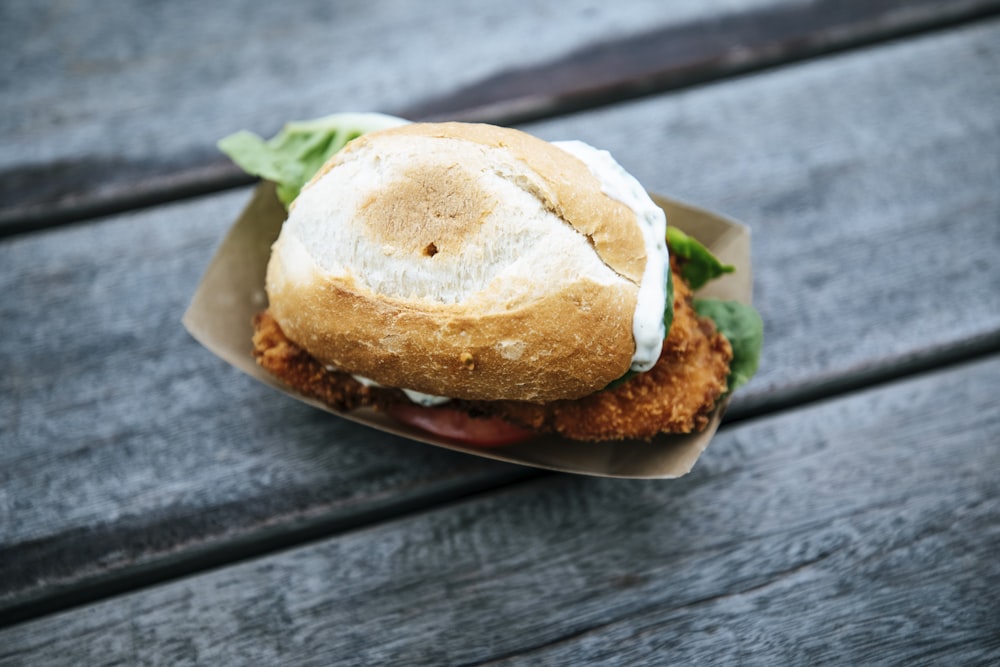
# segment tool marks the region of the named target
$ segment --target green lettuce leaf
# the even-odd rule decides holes
[[[226,137],[218,142],[218,148],[246,172],[276,182],[279,199],[287,208],[308,181],[332,155],[344,147],[349,141],[368,132],[404,124],[405,120],[388,115],[373,113],[341,113],[313,120],[287,123],[275,137],[265,140],[251,132],[241,131]]]
[[[758,368],[763,339],[763,324],[759,315],[753,307],[736,302],[705,298],[695,298],[694,306],[699,315],[710,318],[715,322],[717,330],[728,339],[734,352],[728,379],[728,391],[732,392],[750,380]],[[721,262],[700,242],[676,228],[667,227],[667,242],[672,256],[678,259],[681,274],[694,290],[723,275],[734,271],[735,267]]]
[[[706,298],[695,298],[693,306],[699,315],[711,318],[715,322],[717,330],[729,340],[733,353],[727,391],[731,392],[748,382],[758,369],[763,339],[763,323],[759,315],[753,307],[737,302]]]
[[[673,306],[674,300],[674,289],[672,272],[667,270],[666,293],[664,318],[665,332],[665,336],[669,334],[672,324],[674,316],[674,310]]]
[[[697,290],[710,281],[724,274],[731,273],[735,270],[734,266],[721,263],[708,249],[697,240],[674,227],[668,227],[666,238],[669,250],[673,256],[679,259],[680,271],[693,290]]]

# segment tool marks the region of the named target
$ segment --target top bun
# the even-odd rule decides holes
[[[296,199],[273,249],[266,276],[270,310],[288,337],[324,364],[389,386],[458,399],[548,401],[590,395],[626,373],[634,353],[633,316],[647,255],[635,211],[602,193],[601,184],[584,163],[558,147],[516,130],[476,124],[439,123],[407,125],[364,135],[332,157]]]

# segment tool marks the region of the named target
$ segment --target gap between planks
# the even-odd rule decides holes
[[[750,16],[736,14],[656,29],[616,41],[600,43],[575,51],[555,61],[529,68],[504,72],[457,92],[391,112],[415,120],[459,120],[509,125],[538,121],[645,97],[704,85],[900,39],[946,30],[1000,16],[1000,0],[973,1],[954,7],[928,9],[888,0],[866,4],[860,15],[853,15],[856,5],[843,5],[837,0],[821,0],[804,6],[794,5],[763,9]],[[41,206],[29,205],[0,212],[0,238],[145,208],[247,186],[255,181],[222,158],[170,171],[124,187],[114,187],[106,194],[84,194]],[[552,80],[570,82],[552,95]],[[634,73],[626,77],[619,74],[623,70]]]
[[[484,482],[475,482],[375,508],[347,518],[317,516],[290,527],[286,525],[271,526],[221,545],[201,548],[178,557],[166,557],[140,565],[22,600],[0,612],[0,628],[4,628],[223,567],[229,566],[329,539],[361,529],[366,529],[467,501],[518,485],[560,474],[544,470],[514,467]],[[833,377],[817,383],[782,391],[761,399],[735,404],[726,415],[719,431],[741,423],[767,418],[851,393],[866,390],[1000,355],[1000,335],[999,331],[948,348],[906,359],[891,365],[863,369],[856,373]]]

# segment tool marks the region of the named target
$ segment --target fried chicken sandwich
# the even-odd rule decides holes
[[[376,124],[374,131],[344,130],[344,116],[325,126],[334,128],[317,140],[314,122],[305,140],[291,129],[267,144],[244,133],[223,141],[222,148],[251,171],[276,180],[290,213],[272,250],[266,281],[268,307],[255,318],[254,351],[258,364],[298,391],[341,412],[370,406],[443,436],[482,445],[503,444],[545,431],[578,440],[649,439],[658,434],[700,431],[718,402],[755,370],[760,344],[760,320],[748,306],[695,300],[691,289],[728,270],[690,237],[667,227],[664,212],[609,154],[581,142],[548,142],[514,129],[470,123],[408,123],[381,116],[349,117],[349,126]]]

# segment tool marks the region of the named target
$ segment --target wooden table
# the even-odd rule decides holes
[[[995,0],[622,2],[457,3],[183,2],[139,6],[53,1],[0,6],[0,322],[0,665],[208,664],[998,664],[1000,657],[1000,3]],[[179,323],[208,259],[250,193],[250,184],[214,150],[215,140],[240,128],[270,135],[285,121],[349,109],[512,124],[549,139],[579,138],[609,150],[650,189],[737,217],[752,228],[756,304],[767,326],[761,372],[735,397],[722,429],[691,474],[676,481],[631,481],[572,476],[501,464],[387,436],[311,409],[247,378],[201,348]]]

